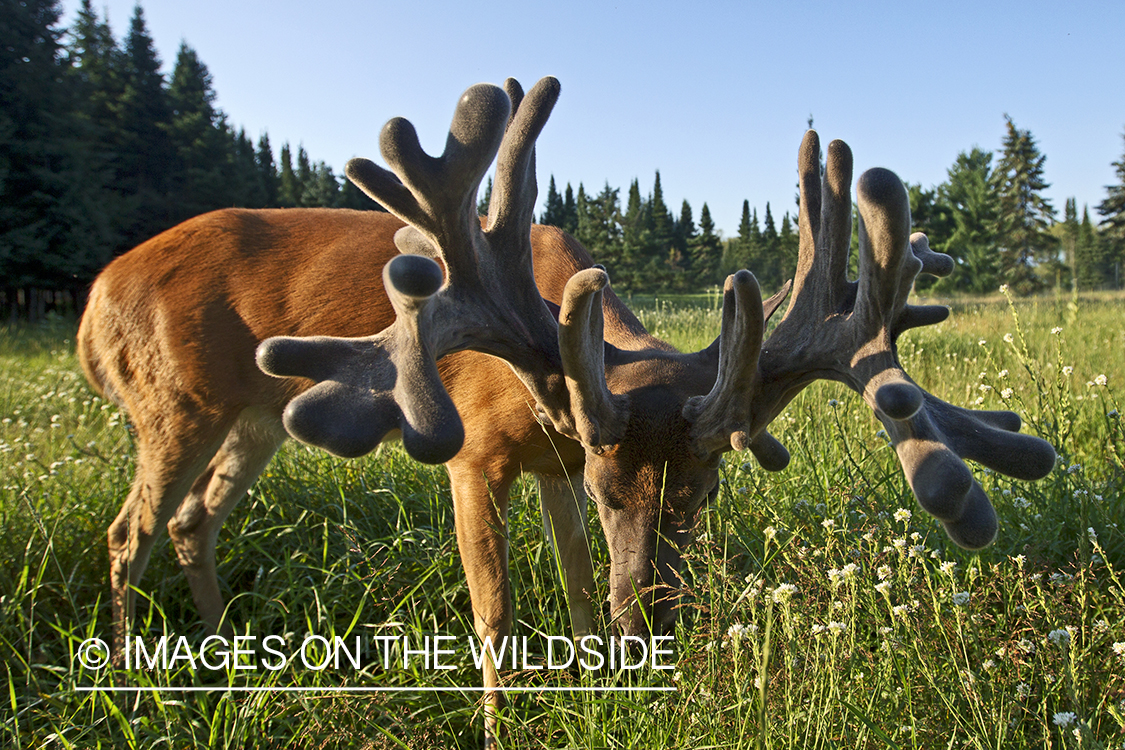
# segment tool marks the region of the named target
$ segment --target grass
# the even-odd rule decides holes
[[[1009,300],[957,301],[950,321],[906,335],[899,351],[907,372],[936,395],[959,405],[1016,409],[1027,430],[1051,441],[1062,456],[1054,473],[1038,483],[1019,482],[975,468],[1001,517],[998,541],[979,555],[958,550],[915,504],[889,445],[862,401],[836,384],[817,384],[799,396],[773,426],[794,457],[785,472],[767,474],[742,455],[727,454],[720,497],[699,519],[700,540],[687,552],[688,603],[683,609],[673,670],[594,675],[517,669],[503,674],[508,685],[676,687],[676,692],[522,693],[501,716],[503,747],[924,748],[1125,748],[1125,502],[1125,438],[1115,389],[1125,381],[1125,333],[1121,298]],[[0,649],[3,655],[0,743],[12,748],[478,747],[482,722],[477,693],[460,691],[377,693],[161,692],[136,695],[78,692],[77,687],[147,685],[327,688],[340,686],[449,687],[478,685],[479,675],[465,652],[451,657],[452,670],[428,669],[417,661],[385,669],[375,648],[365,653],[364,667],[195,670],[180,662],[167,669],[87,670],[75,660],[80,642],[110,632],[105,532],[129,486],[132,448],[125,419],[88,390],[74,359],[72,323],[0,331]],[[219,570],[240,634],[277,637],[292,651],[311,633],[330,638],[445,635],[462,644],[472,631],[468,594],[456,552],[452,505],[443,470],[420,466],[392,445],[367,458],[344,462],[290,442],[227,521],[219,541]],[[534,481],[521,481],[514,492],[510,519],[511,561],[518,636],[528,636],[539,659],[544,636],[568,633],[564,595],[542,534]],[[166,542],[159,544],[144,581],[138,632],[151,644],[160,633],[203,640],[187,585]],[[667,302],[632,300],[648,328],[682,348],[699,349],[716,335],[720,318],[712,300]],[[592,534],[600,581],[609,561],[599,532]],[[262,665],[261,648],[242,662]]]

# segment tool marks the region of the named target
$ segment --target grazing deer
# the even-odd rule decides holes
[[[800,260],[787,313],[764,344],[764,323],[783,301],[788,288],[763,303],[754,275],[742,270],[725,281],[721,335],[705,350],[683,354],[650,335],[607,287],[607,275],[571,237],[554,228],[533,226],[535,141],[558,96],[558,82],[544,78],[524,97],[518,85],[472,87],[461,97],[442,156],[425,155],[409,122],[394,119],[383,129],[380,148],[393,173],[362,159],[349,162],[347,176],[395,215],[327,210],[226,210],[197,217],[147,242],[113,262],[95,282],[79,333],[79,357],[92,384],[127,410],[137,434],[137,479],[109,533],[115,636],[121,642],[133,614],[133,593],[161,528],[167,527],[204,622],[218,630],[225,612],[213,563],[216,537],[223,520],[289,434],[342,456],[358,456],[397,434],[415,459],[447,463],[455,505],[458,540],[479,637],[508,635],[512,622],[505,535],[509,488],[523,470],[539,477],[544,524],[562,562],[574,633],[592,632],[595,588],[584,527],[586,497],[594,498],[611,553],[609,604],[618,633],[666,632],[674,623],[676,573],[698,509],[717,494],[719,460],[725,451],[749,449],[771,471],[785,467],[789,453],[764,429],[802,388],[817,379],[837,379],[862,394],[885,426],[917,498],[962,547],[984,547],[996,534],[996,514],[961,457],[1021,478],[1040,478],[1055,465],[1051,445],[1020,433],[1016,414],[960,410],[922,391],[899,367],[894,341],[907,328],[939,322],[949,310],[905,304],[916,274],[952,271],[950,258],[930,252],[924,235],[910,236],[908,195],[891,171],[873,169],[859,178],[859,278],[845,279],[851,230],[851,153],[841,141],[831,143],[822,180],[817,134],[808,132],[800,149]],[[489,213],[483,225],[475,210],[476,189],[495,156],[498,162]],[[497,692],[486,703],[486,733],[494,728]],[[485,687],[498,686],[496,669],[485,665]]]

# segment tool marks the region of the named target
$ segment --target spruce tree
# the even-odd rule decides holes
[[[117,110],[120,138],[118,164],[119,184],[125,193],[135,197],[136,210],[127,233],[131,244],[136,244],[175,224],[168,198],[169,178],[174,172],[177,161],[174,147],[168,133],[171,111],[160,61],[146,26],[141,5],[136,5],[125,40],[122,70],[122,93]]]
[[[322,161],[309,166],[309,177],[304,183],[300,201],[300,205],[305,207],[326,208],[334,208],[338,205],[340,185],[331,168]],[[303,147],[299,153],[304,154]]]
[[[570,183],[567,183],[563,207],[563,219],[562,228],[569,233],[573,235],[577,233],[577,209],[575,196]]]
[[[1006,128],[1001,157],[992,175],[992,185],[997,195],[997,207],[996,238],[1000,248],[1000,272],[1002,280],[1019,293],[1027,294],[1043,286],[1043,280],[1035,275],[1036,262],[1048,261],[1054,243],[1047,231],[1054,217],[1054,209],[1042,193],[1049,185],[1043,179],[1043,167],[1046,157],[1040,153],[1029,130],[1018,130],[1010,117],[1005,114]]]
[[[109,257],[116,240],[112,218],[105,208],[114,203],[103,199],[109,174],[103,158],[86,141],[95,131],[88,119],[78,115],[78,79],[61,44],[63,32],[57,25],[60,13],[58,0],[28,0],[4,3],[0,29],[0,277],[15,315],[16,287],[25,287],[26,312],[34,320],[43,312],[42,296],[35,289],[80,289]]]
[[[1084,206],[1082,222],[1076,226],[1074,248],[1076,283],[1081,290],[1093,290],[1102,288],[1112,283],[1113,266],[1105,251],[1105,246],[1090,220],[1088,208]]]
[[[293,166],[290,147],[288,143],[284,143],[281,148],[279,156],[277,202],[279,207],[294,207],[298,205],[302,187]]]
[[[947,171],[947,180],[937,187],[935,197],[935,230],[930,239],[934,249],[950,255],[960,268],[959,272],[942,279],[936,285],[943,289],[957,289],[980,294],[994,292],[1001,283],[995,233],[998,219],[997,195],[992,186],[992,153],[975,147],[969,152],[960,151],[954,163]]]
[[[718,266],[722,251],[722,242],[715,232],[715,225],[706,201],[701,208],[699,222],[699,232],[692,244],[693,270],[693,287],[698,288],[704,288],[716,283]]]
[[[1123,279],[1122,269],[1125,264],[1125,152],[1118,161],[1112,162],[1117,180],[1115,184],[1106,186],[1106,198],[1095,207],[1102,218],[1099,225],[1101,238],[1106,250],[1106,261],[1111,271],[1106,281],[1118,287]]]
[[[562,198],[557,190],[554,176],[552,173],[549,182],[544,211],[538,220],[540,224],[557,227],[561,228],[564,221],[564,206]]]
[[[761,252],[760,257],[771,266],[776,267],[780,253],[779,238],[769,202],[767,202],[760,241]]]
[[[220,207],[239,203],[232,190],[235,186],[235,175],[227,158],[237,157],[238,141],[229,134],[223,115],[213,106],[216,98],[211,75],[194,50],[185,43],[181,43],[168,92],[168,100],[171,110],[167,129],[177,156],[176,169],[169,188],[174,208],[171,218],[177,223],[195,215]],[[250,154],[252,160],[253,149],[251,145]]]
[[[255,156],[255,161],[259,177],[264,193],[264,205],[271,207],[278,206],[279,176],[269,139],[268,134],[264,132],[259,139]]]

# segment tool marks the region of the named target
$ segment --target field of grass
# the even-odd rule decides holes
[[[515,693],[501,720],[503,748],[1125,748],[1125,528],[1125,435],[1117,396],[1125,377],[1125,300],[1106,298],[956,301],[950,321],[905,335],[899,350],[906,370],[931,392],[958,405],[1012,409],[1059,450],[1060,464],[1038,483],[1012,481],[976,466],[975,472],[996,505],[1002,526],[995,544],[976,555],[955,548],[934,520],[918,509],[879,424],[859,398],[837,384],[816,384],[795,400],[771,429],[794,455],[789,469],[769,475],[747,455],[727,454],[720,497],[699,519],[700,539],[687,554],[689,598],[676,634],[675,669],[614,674],[512,670],[503,674],[507,685],[674,687],[676,691]],[[74,325],[0,330],[0,644],[5,672],[0,678],[0,745],[15,748],[304,748],[479,747],[481,737],[480,694],[454,688],[478,685],[478,673],[463,652],[443,671],[366,659],[361,667],[194,670],[184,663],[131,670],[87,669],[77,659],[78,646],[88,637],[110,637],[105,530],[130,485],[132,444],[124,417],[88,390],[73,354]],[[472,631],[468,594],[457,554],[451,501],[443,470],[415,464],[393,445],[361,460],[343,461],[289,442],[228,521],[219,540],[219,571],[239,633],[300,644],[306,636],[451,636],[461,643]],[[534,481],[523,481],[513,497],[509,533],[518,636],[567,635],[564,595],[543,537]],[[184,636],[195,645],[205,636],[169,546],[159,543],[142,586],[137,634]],[[632,300],[649,329],[682,348],[701,348],[717,333],[720,315],[708,298],[677,303]],[[84,692],[83,687],[227,686],[307,688],[303,691]],[[450,690],[364,693],[329,692],[323,688],[374,686]],[[594,513],[590,514],[594,557],[599,570],[609,565]]]

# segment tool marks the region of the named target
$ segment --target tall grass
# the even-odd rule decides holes
[[[906,335],[899,349],[906,370],[935,395],[960,405],[1016,409],[1030,431],[1056,444],[1062,460],[1048,479],[1028,484],[976,469],[1001,518],[997,543],[977,555],[958,550],[915,504],[890,446],[865,405],[841,386],[825,383],[809,388],[788,407],[773,429],[794,455],[789,469],[770,475],[737,453],[725,459],[721,496],[699,517],[700,540],[687,552],[687,598],[677,632],[675,669],[615,675],[521,670],[503,673],[508,685],[668,687],[677,692],[516,693],[502,715],[504,747],[926,748],[1125,747],[1125,537],[1118,525],[1125,516],[1125,442],[1116,390],[1125,379],[1125,341],[1121,299],[996,300],[957,303],[950,321]],[[385,669],[371,646],[361,668],[259,670],[84,669],[75,657],[87,637],[109,638],[106,532],[132,476],[130,435],[123,416],[89,392],[74,360],[72,325],[0,331],[0,648],[4,655],[0,742],[11,747],[474,747],[480,744],[480,694],[456,689],[478,684],[479,675],[463,652],[446,672],[414,662]],[[415,464],[393,445],[359,461],[340,461],[290,442],[228,520],[219,541],[219,570],[238,632],[301,643],[305,636],[447,635],[461,642],[473,632],[468,593],[457,557],[452,505],[443,471]],[[513,494],[509,531],[517,636],[566,635],[565,597],[543,538],[534,482],[521,480]],[[161,633],[203,639],[187,585],[165,542],[158,546],[142,586],[137,633],[151,643]],[[684,349],[701,349],[718,331],[715,299],[686,304],[632,300],[648,328]],[[80,692],[78,688],[124,686],[309,687],[309,692]],[[330,693],[310,689],[345,687],[449,688],[448,692]],[[608,566],[604,542],[593,532],[597,569]]]

